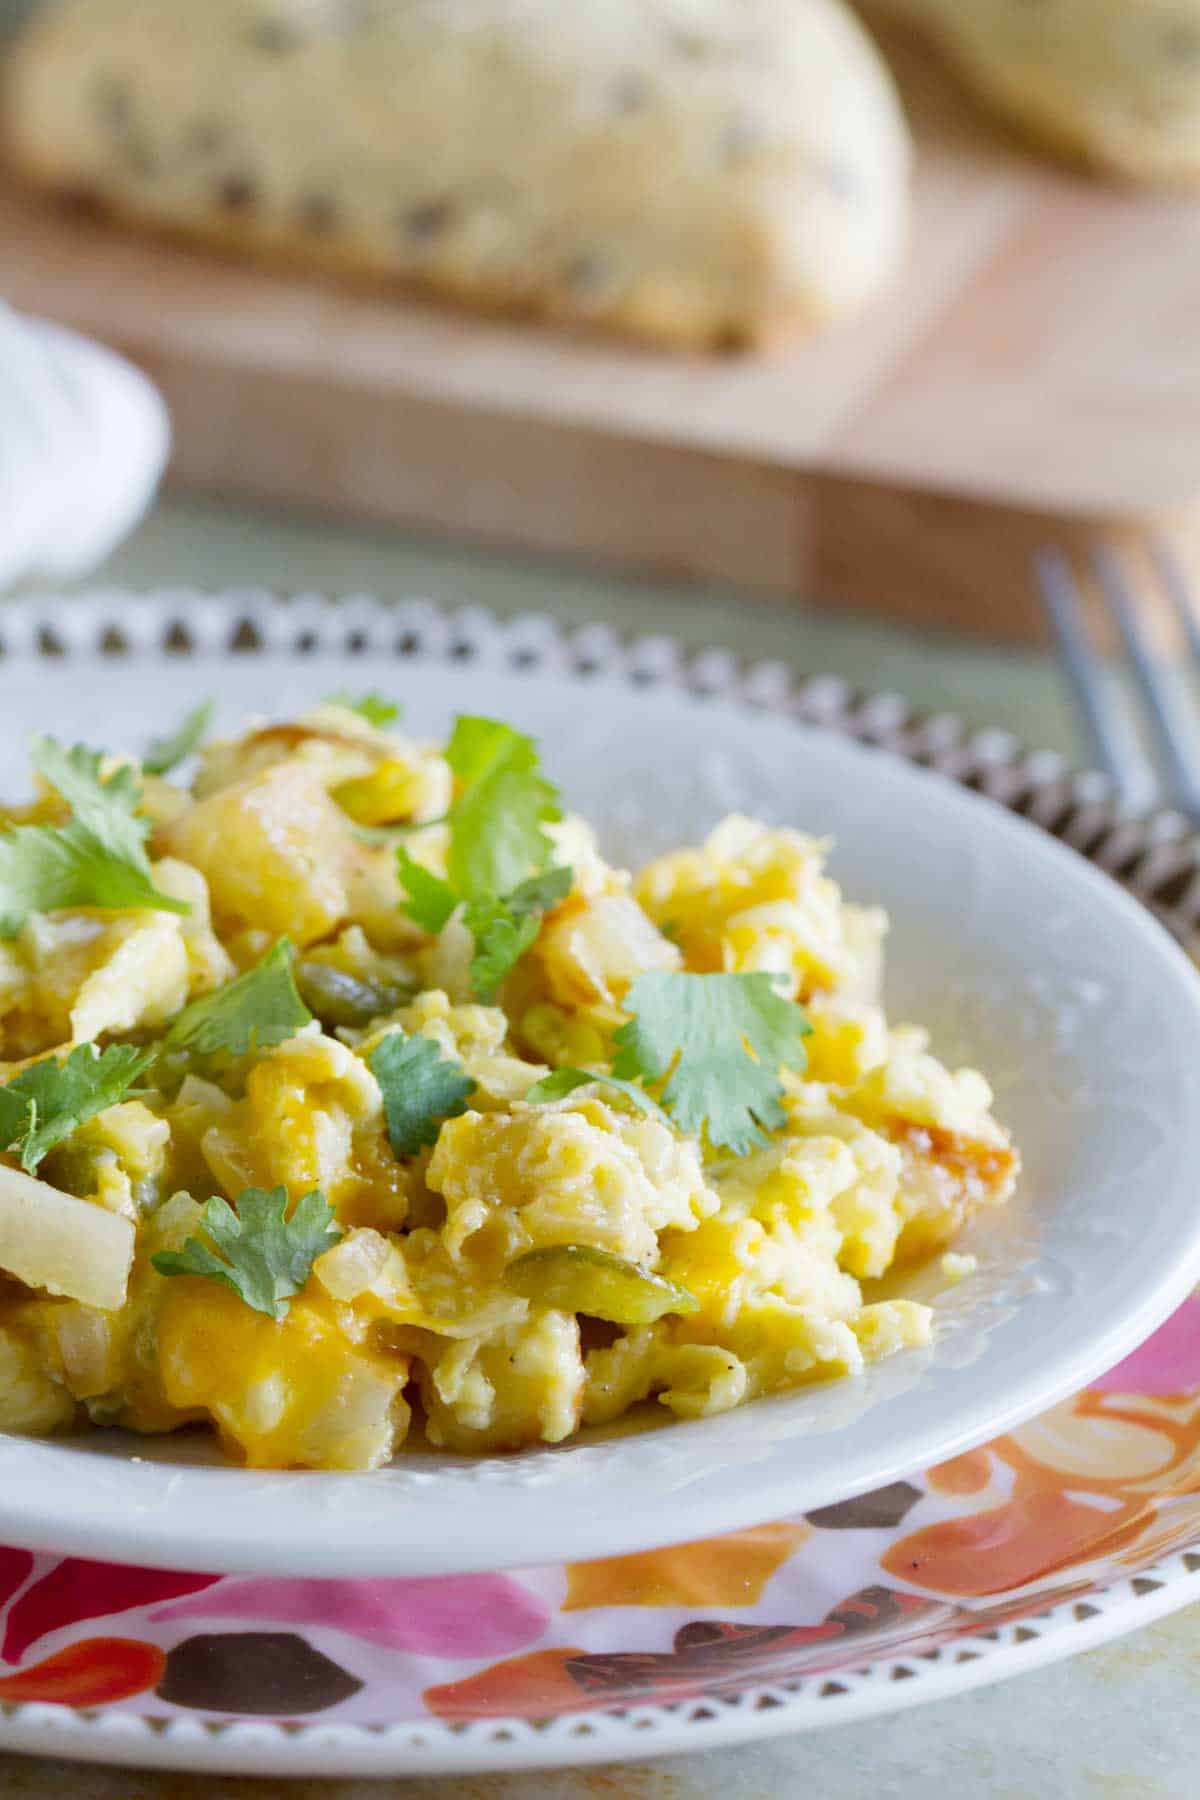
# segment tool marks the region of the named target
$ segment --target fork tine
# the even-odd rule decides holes
[[[1152,543],[1151,550],[1157,573],[1185,635],[1190,655],[1195,665],[1200,666],[1200,615],[1197,611],[1197,599],[1177,554],[1165,538],[1158,538]]]
[[[1116,698],[1108,673],[1090,641],[1077,582],[1067,558],[1059,551],[1045,550],[1035,558],[1035,572],[1064,667],[1079,706],[1095,764],[1108,775],[1120,799],[1130,810],[1150,805],[1155,791],[1154,781],[1128,716]]]
[[[1115,552],[1105,545],[1095,552],[1095,566],[1100,588],[1117,625],[1129,664],[1145,704],[1166,771],[1169,796],[1174,804],[1194,818],[1200,816],[1200,750],[1191,703],[1176,680],[1176,673],[1160,660],[1152,646],[1122,564]]]

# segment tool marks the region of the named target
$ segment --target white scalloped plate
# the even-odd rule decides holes
[[[1110,1377],[987,1447],[816,1515],[698,1547],[602,1564],[418,1581],[261,1581],[161,1575],[0,1548],[0,1746],[108,1762],[281,1775],[408,1774],[577,1764],[706,1747],[848,1720],[954,1693],[1080,1651],[1200,1597],[1200,1300],[1194,1300]],[[1097,777],[1068,775],[1057,757],[1024,753],[1005,733],[971,733],[952,719],[917,720],[894,696],[858,700],[836,680],[795,680],[777,663],[743,671],[723,653],[687,659],[665,638],[621,646],[600,626],[564,639],[545,619],[500,625],[476,613],[445,617],[421,602],[386,611],[369,602],[272,604],[266,596],[175,593],[150,602],[119,595],[0,611],[0,676],[6,696],[42,723],[99,737],[149,713],[160,724],[178,691],[180,653],[221,661],[237,645],[240,689],[281,708],[330,684],[331,659],[350,658],[347,674],[376,685],[395,655],[427,673],[468,662],[576,684],[603,674],[627,692],[718,694],[731,705],[882,743],[1006,800],[1116,872],[1182,936],[1195,934],[1200,901],[1197,845],[1174,816],[1120,820]],[[78,693],[81,674],[91,680],[86,720],[62,696]]]
[[[20,779],[23,734],[35,727],[114,746],[138,742],[211,689],[230,724],[261,708],[280,714],[364,679],[394,689],[417,733],[442,731],[455,710],[496,712],[536,732],[571,802],[599,823],[613,856],[635,860],[700,834],[732,807],[829,832],[840,842],[834,866],[852,895],[887,905],[893,920],[888,986],[891,1012],[932,1025],[938,1050],[987,1069],[1028,1165],[1017,1201],[971,1228],[980,1272],[940,1298],[934,1346],[881,1363],[860,1379],[824,1384],[711,1419],[480,1461],[414,1453],[371,1475],[237,1470],[193,1437],[128,1440],[115,1435],[39,1443],[0,1438],[0,1542],[166,1567],[313,1576],[427,1575],[611,1555],[745,1526],[880,1487],[1006,1430],[1080,1388],[1152,1332],[1200,1276],[1200,1214],[1194,1201],[1200,1122],[1190,1091],[1200,1058],[1200,979],[1171,939],[1117,886],[1039,831],[948,781],[789,718],[786,703],[761,710],[654,675],[653,660],[632,676],[595,634],[574,669],[552,632],[497,628],[472,615],[449,628],[429,609],[300,610],[235,599],[191,604],[108,603],[124,653],[96,656],[106,604],[61,603],[50,636],[30,612],[0,615],[8,657],[0,667],[0,788]],[[702,686],[725,684],[712,659],[698,669]],[[190,655],[178,655],[170,620],[188,633]],[[16,642],[26,629],[35,662]]]

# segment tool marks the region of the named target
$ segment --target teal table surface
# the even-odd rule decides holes
[[[1178,1800],[1196,1795],[1196,1720],[1200,1713],[1200,1610],[1176,1615],[1072,1661],[898,1715],[752,1746],[646,1764],[546,1774],[384,1782],[263,1781],[75,1768],[56,1762],[0,1757],[0,1795],[19,1800],[269,1800],[363,1800],[387,1793],[441,1800],[567,1800],[567,1796],[627,1797],[634,1800],[753,1800],[794,1795],[819,1800],[914,1800],[927,1794],[969,1800]],[[353,531],[316,521],[173,500],[164,502],[96,579],[140,589],[161,585],[268,587],[282,592],[373,593],[387,600],[420,594],[450,607],[481,604],[500,614],[539,611],[571,624],[600,619],[629,633],[672,632],[692,646],[723,645],[752,659],[778,657],[808,672],[832,672],[863,688],[897,690],[921,707],[1009,728],[1029,743],[1080,755],[1075,726],[1048,655],[912,634],[816,610],[787,609],[728,592],[669,589],[427,540]]]

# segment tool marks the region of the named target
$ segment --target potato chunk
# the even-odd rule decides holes
[[[551,998],[565,1007],[618,1001],[637,977],[649,970],[678,970],[683,963],[679,950],[661,934],[632,896],[620,892],[605,894],[591,901],[573,900],[558,909],[544,929],[535,954],[544,968]]]
[[[104,1310],[114,1310],[124,1303],[134,1250],[135,1227],[129,1219],[63,1192],[20,1171],[0,1165],[0,1267],[29,1286],[74,1299]]]
[[[296,763],[280,763],[251,779],[220,789],[162,830],[159,847],[200,869],[208,881],[215,915],[223,928],[256,927],[277,935],[286,933],[302,946],[325,937],[348,917],[351,910],[349,888],[361,860],[361,848],[349,833],[344,816],[328,795],[316,773]]]

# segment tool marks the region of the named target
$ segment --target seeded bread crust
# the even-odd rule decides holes
[[[1152,183],[1191,183],[1200,180],[1200,0],[864,0],[863,12],[893,15],[918,26],[941,45],[979,96],[1021,132],[1053,150],[1125,180]]]
[[[12,59],[6,110],[12,161],[37,184],[88,196],[118,216],[251,252],[275,252],[345,272],[394,279],[481,306],[594,322],[681,347],[757,340],[852,311],[883,287],[904,252],[909,140],[889,74],[856,19],[835,0],[204,0],[65,0],[37,17]]]

